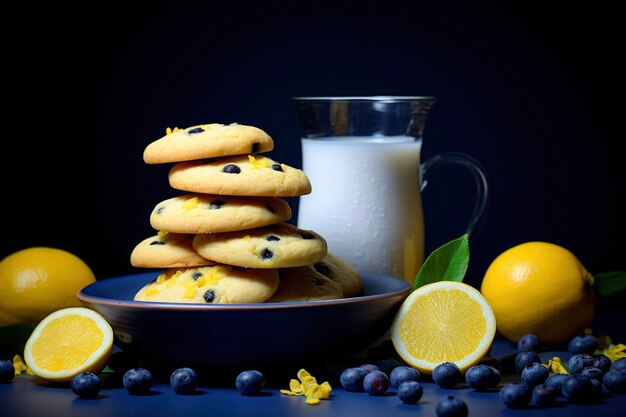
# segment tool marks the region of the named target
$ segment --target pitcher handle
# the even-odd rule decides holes
[[[437,169],[444,166],[451,165],[460,165],[466,167],[471,173],[475,179],[477,191],[474,209],[470,222],[466,229],[467,234],[470,239],[477,233],[484,221],[486,215],[489,195],[488,192],[488,183],[484,168],[476,159],[466,154],[458,152],[445,152],[434,156],[425,161],[421,166],[420,173],[420,190],[423,191],[427,187],[429,175]]]

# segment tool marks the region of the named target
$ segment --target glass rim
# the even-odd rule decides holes
[[[437,97],[431,96],[396,96],[375,95],[371,96],[300,96],[292,97],[292,100],[297,101],[385,101],[389,102],[420,101],[435,101]]]

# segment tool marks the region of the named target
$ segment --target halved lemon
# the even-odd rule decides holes
[[[27,366],[38,376],[49,381],[64,382],[70,381],[74,376],[82,372],[88,372],[99,373],[104,367],[112,352],[113,340],[113,330],[107,321],[96,311],[82,307],[72,307],[58,310],[45,317],[34,329],[25,346],[24,357]]]
[[[426,375],[432,375],[432,370],[441,362],[453,362],[464,372],[470,367],[478,363],[487,353],[495,336],[496,322],[494,314],[488,302],[478,290],[467,284],[451,281],[440,281],[420,287],[409,294],[401,306],[392,324],[391,331],[392,342],[397,352],[407,363]]]

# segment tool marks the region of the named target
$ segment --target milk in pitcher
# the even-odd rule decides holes
[[[327,240],[329,251],[341,257],[362,271],[375,272],[403,278],[411,283],[423,261],[424,245],[424,230],[420,188],[420,161],[421,139],[404,136],[380,137],[362,137],[302,138],[302,168],[311,181],[312,191],[310,195],[300,197],[297,223],[300,228],[314,230]]]

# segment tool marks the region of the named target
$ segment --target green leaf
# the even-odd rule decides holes
[[[468,233],[448,242],[436,249],[429,255],[420,269],[414,281],[413,289],[416,289],[426,284],[444,280],[453,281],[463,281],[469,262],[469,248]]]
[[[622,290],[626,289],[626,271],[613,271],[611,272],[601,273],[594,276],[599,293],[602,297],[611,295]]]

